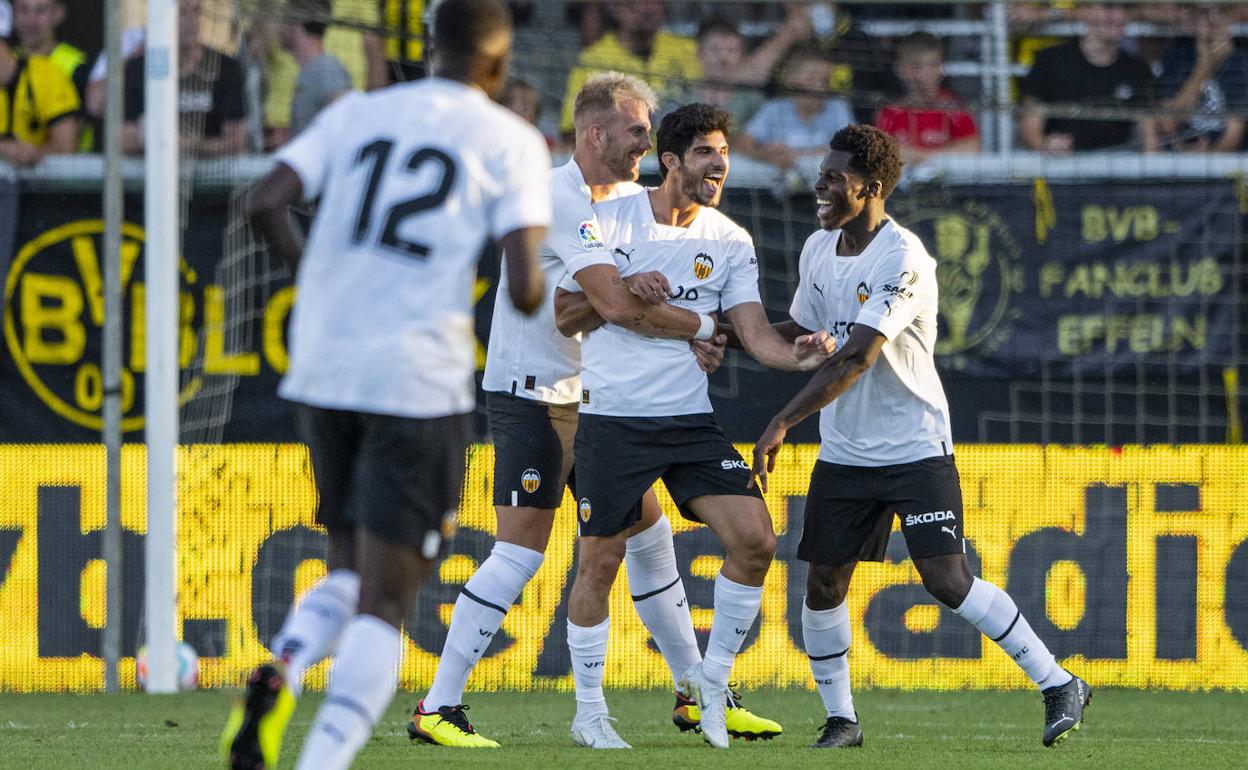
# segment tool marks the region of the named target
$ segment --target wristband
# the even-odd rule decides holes
[[[692,339],[700,341],[707,341],[713,338],[716,327],[716,323],[714,318],[707,314],[699,314],[700,322],[699,329]]]

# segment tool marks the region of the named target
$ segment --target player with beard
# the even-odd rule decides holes
[[[814,186],[820,229],[809,237],[800,256],[799,285],[790,309],[791,321],[776,325],[785,337],[798,340],[818,329],[835,334],[838,350],[771,422],[755,446],[752,467],[764,489],[787,430],[820,411],[821,446],[806,499],[805,522],[797,557],[809,563],[802,623],[806,652],[828,717],[815,748],[861,746],[863,735],[852,702],[847,655],[852,630],[845,598],[858,561],[883,561],[894,515],[898,516],[911,558],[928,592],[1002,648],[1043,693],[1045,705],[1044,746],[1051,746],[1079,728],[1092,688],[1060,666],[1005,591],[972,575],[964,552],[962,496],[954,460],[947,401],[934,364],[938,305],[936,263],[916,236],[889,218],[884,205],[900,177],[902,164],[895,139],[873,127],[853,124],[835,133]]]
[[[580,335],[565,337],[556,330],[552,298],[560,276],[606,254],[591,204],[638,193],[639,160],[650,150],[650,115],[657,103],[652,89],[639,79],[615,72],[593,76],[578,93],[574,111],[577,130],[576,149],[570,162],[550,172],[553,220],[541,257],[547,287],[541,311],[530,317],[515,311],[507,300],[508,283],[504,273],[498,288],[483,384],[495,447],[494,492],[498,531],[495,546],[459,594],[432,686],[417,707],[407,728],[412,739],[445,746],[493,749],[499,744],[477,733],[465,717],[462,701],[467,679],[488,648],[508,610],[543,563],[555,515],[570,475],[580,389]],[[629,530],[625,559],[636,608],[672,671],[673,684],[700,656],[676,561],[671,528],[652,491],[641,500],[641,519]],[[687,340],[701,328],[696,314],[666,304],[663,276],[646,272],[605,290],[624,320],[645,333]],[[620,741],[613,729],[590,706],[572,728],[576,744],[593,748],[611,748]],[[772,737],[780,726],[739,709],[734,715],[733,728],[752,737]],[[714,368],[723,351],[708,345],[698,351],[704,367]],[[673,718],[691,728],[698,723],[688,704],[679,704]]]
[[[582,343],[582,394],[575,448],[579,524],[578,567],[569,601],[567,629],[579,709],[593,703],[605,721],[607,711],[602,686],[609,627],[608,597],[626,551],[626,536],[638,519],[637,503],[660,477],[684,516],[709,525],[728,553],[715,587],[714,617],[705,659],[694,661],[682,678],[680,690],[698,703],[704,739],[720,749],[728,747],[729,678],[734,659],[758,613],[764,579],[774,555],[775,539],[770,517],[744,463],[715,421],[707,391],[707,378],[685,343],[642,333],[613,311],[605,290],[625,276],[658,270],[675,289],[670,291],[669,305],[696,312],[707,335],[717,326],[710,314],[723,309],[748,353],[769,366],[789,369],[812,368],[828,354],[826,332],[787,342],[769,326],[759,297],[757,260],[749,234],[716,209],[729,169],[729,113],[709,105],[692,103],[664,117],[657,135],[662,185],[645,193],[598,203],[595,208],[604,241],[613,251],[597,263],[573,266],[561,289],[583,289],[583,294],[561,291],[555,300],[559,327],[566,333],[591,330]]]

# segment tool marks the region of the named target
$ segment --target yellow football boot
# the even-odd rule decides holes
[[[498,748],[500,744],[476,733],[463,712],[469,707],[462,705],[453,707],[445,706],[433,712],[425,712],[423,700],[418,705],[408,724],[407,729],[410,739],[443,746],[465,748]]]
[[[753,740],[758,739],[769,740],[783,733],[782,725],[774,721],[754,714],[740,705],[740,696],[731,684],[726,723],[729,736]],[[682,731],[697,730],[700,722],[700,711],[696,701],[677,691],[675,705],[672,716],[672,722]]]
[[[283,734],[295,709],[296,701],[285,681],[285,666],[277,661],[259,665],[249,675],[243,696],[235,701],[220,739],[220,752],[227,765],[234,770],[271,770],[277,767]]]

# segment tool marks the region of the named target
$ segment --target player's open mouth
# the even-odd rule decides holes
[[[717,193],[722,185],[723,179],[722,175],[709,175],[704,178],[702,187],[705,195],[713,198]]]
[[[828,216],[831,212],[833,208],[833,203],[829,199],[821,198],[816,198],[817,210],[818,216],[822,218]]]

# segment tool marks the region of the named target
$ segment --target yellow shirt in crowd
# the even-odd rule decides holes
[[[60,119],[78,114],[81,107],[77,92],[68,76],[46,55],[19,59],[17,72],[7,88],[0,89],[0,137],[17,139],[40,147],[47,143],[50,125]]]
[[[265,125],[273,127],[289,127],[291,104],[299,67],[292,55],[276,47],[271,51],[268,61],[268,90],[264,107]],[[330,25],[324,37],[325,52],[337,58],[350,75],[354,87],[361,90],[366,89],[367,65],[363,42],[363,31],[359,28]],[[378,0],[333,0],[331,6],[333,18],[345,20],[375,30],[381,21]]]
[[[573,132],[573,112],[576,95],[587,79],[596,72],[613,70],[637,76],[652,86],[661,98],[672,97],[686,89],[688,85],[702,78],[702,70],[697,58],[696,40],[661,31],[655,37],[649,59],[642,59],[623,46],[613,32],[609,33],[580,53],[576,66],[569,75],[564,101],[560,128],[563,133]]]

